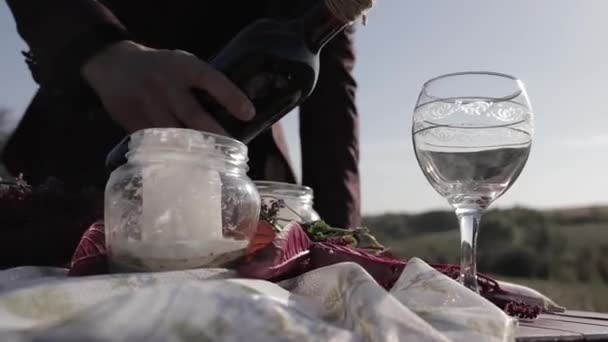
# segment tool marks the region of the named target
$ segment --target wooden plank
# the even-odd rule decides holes
[[[608,321],[608,314],[606,313],[602,313],[590,312],[580,311],[570,310],[563,313],[558,313],[554,315],[561,316],[578,317],[583,318],[587,318],[599,320],[603,320]]]
[[[516,329],[515,337],[517,342],[535,342],[558,341],[584,341],[584,336],[580,333],[556,330],[537,327],[530,325],[519,325]]]
[[[540,327],[552,329],[556,329],[575,332],[580,333],[586,336],[597,335],[604,336],[608,339],[608,328],[605,326],[601,326],[593,324],[581,323],[577,322],[559,321],[545,318],[542,316],[531,324],[535,327]]]
[[[591,318],[583,318],[574,316],[558,315],[543,315],[542,318],[555,321],[567,322],[593,325],[608,328],[608,320],[599,319]]]
[[[595,341],[608,340],[608,321],[601,319],[585,318],[561,315],[541,315],[535,322],[521,322],[516,331],[516,337],[518,341]],[[592,316],[588,314],[584,316]]]

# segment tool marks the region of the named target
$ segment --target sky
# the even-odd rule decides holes
[[[357,60],[355,75],[358,83],[357,102],[361,119],[361,154],[362,210],[364,214],[377,214],[389,212],[415,212],[449,208],[445,200],[434,191],[422,174],[414,156],[410,133],[413,108],[422,84],[432,77],[451,72],[481,70],[507,73],[520,78],[526,86],[535,115],[535,133],[531,155],[522,174],[510,190],[494,203],[493,207],[527,206],[535,209],[608,204],[608,116],[604,100],[608,98],[608,20],[604,17],[608,10],[608,0],[377,0],[365,26],[358,25],[356,40]],[[19,52],[27,48],[15,31],[15,22],[3,0],[0,5],[0,105],[12,110],[17,121],[36,90]],[[283,118],[292,160],[299,176],[300,159],[297,112]]]

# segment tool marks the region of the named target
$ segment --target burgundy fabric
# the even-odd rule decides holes
[[[107,178],[103,165],[106,154],[125,133],[111,121],[105,112],[93,109],[98,99],[81,79],[71,80],[69,75],[79,75],[80,67],[87,56],[115,41],[129,37],[146,45],[158,48],[183,49],[207,60],[245,25],[259,17],[270,15],[296,15],[313,0],[283,1],[276,0],[168,1],[147,2],[123,0],[61,0],[49,1],[27,0],[7,0],[14,15],[18,31],[30,48],[30,66],[40,88],[5,150],[4,160],[13,174],[23,172],[34,185],[49,176],[56,176],[75,188],[91,183],[102,188]],[[352,75],[355,56],[353,48],[353,29],[348,29],[327,45],[321,55],[321,73],[317,89],[300,109],[303,172],[303,183],[316,190],[316,209],[324,219],[333,225],[346,227],[359,225],[358,116],[355,100],[356,83]],[[278,125],[250,144],[251,178],[295,181],[283,136]]]
[[[331,243],[327,241],[312,241],[305,227],[295,222],[285,226],[282,232],[276,233],[271,225],[264,221],[260,221],[257,232],[244,257],[237,262],[236,269],[240,277],[277,281],[287,280],[316,269],[344,262],[356,263],[362,267],[385,289],[390,290],[399,278],[407,264],[407,260],[397,258],[387,253],[377,254],[351,246]],[[502,289],[497,281],[483,274],[478,274],[480,294],[510,315],[525,319],[534,319],[545,310],[545,299],[541,296],[528,296],[511,291],[508,287]],[[69,276],[83,276],[109,273],[103,226],[100,222],[91,226],[84,234],[73,256],[69,272]],[[438,271],[454,279],[459,278],[459,266],[448,264],[430,264]]]

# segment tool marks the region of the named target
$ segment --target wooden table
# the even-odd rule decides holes
[[[577,311],[568,311],[562,314],[542,315],[534,322],[520,322],[516,332],[516,338],[518,342],[539,341],[608,341],[608,314]]]

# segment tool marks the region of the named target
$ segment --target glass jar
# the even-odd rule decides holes
[[[127,162],[113,171],[106,186],[104,216],[109,263],[111,270],[120,272],[139,271],[160,271],[223,266],[242,255],[256,229],[260,211],[260,197],[253,183],[247,176],[247,147],[242,143],[227,137],[186,129],[161,128],[139,130],[131,135],[126,156]]]
[[[263,204],[269,205],[276,200],[283,200],[286,206],[281,209],[277,215],[281,220],[288,221],[294,220],[299,222],[308,223],[316,221],[320,219],[319,215],[313,208],[314,191],[309,187],[295,184],[269,181],[253,181],[256,186]]]

